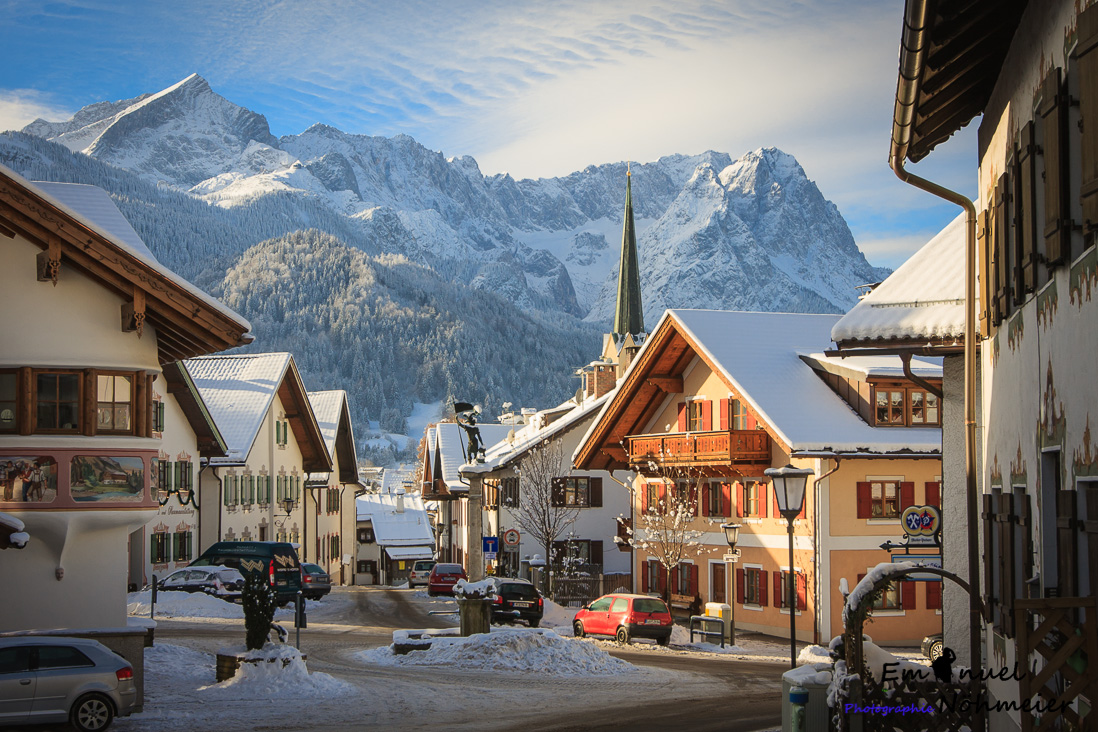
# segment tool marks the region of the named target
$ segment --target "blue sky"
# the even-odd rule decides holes
[[[899,182],[887,167],[903,0],[477,0],[143,0],[79,0],[75,2],[0,1],[0,42],[8,62],[0,66],[0,129],[17,129],[37,117],[65,120],[83,105],[158,91],[196,72],[227,99],[266,116],[275,135],[298,133],[317,121],[354,133],[391,136],[402,132],[449,156],[472,155],[485,173],[509,172],[517,178],[563,175],[593,164],[717,150],[737,156],[760,147],[777,147],[795,155],[826,197],[837,204],[870,262],[894,268],[955,216],[958,209]],[[977,185],[974,124],[911,170],[973,196]]]

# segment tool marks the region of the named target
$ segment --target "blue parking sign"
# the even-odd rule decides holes
[[[482,537],[482,549],[485,554],[494,554],[498,553],[499,542],[498,537]]]

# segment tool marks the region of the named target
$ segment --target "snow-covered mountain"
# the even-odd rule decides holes
[[[557,179],[516,180],[507,175],[485,176],[471,157],[447,158],[404,135],[388,138],[349,134],[318,124],[297,135],[272,138],[265,118],[218,96],[200,76],[194,75],[158,93],[85,107],[66,123],[33,122],[23,132],[50,140],[224,208],[244,206],[265,198],[321,205],[359,231],[371,250],[401,254],[453,280],[500,294],[527,310],[561,312],[608,324],[611,316],[624,203],[625,163],[592,166]],[[675,155],[632,167],[633,199],[637,221],[646,319],[653,324],[666,306],[840,312],[856,302],[854,286],[880,279],[884,272],[867,264],[835,206],[827,201],[791,156],[765,148],[733,161],[728,154]]]

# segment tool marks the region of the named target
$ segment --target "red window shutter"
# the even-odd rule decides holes
[[[668,574],[665,567],[661,564],[657,563],[656,570],[658,578],[658,591],[661,595],[665,594],[667,587]]]
[[[670,582],[673,594],[679,594],[678,590],[680,587],[680,565],[676,565],[670,572]]]
[[[687,432],[687,404],[684,402],[678,405],[678,412],[677,423],[679,432]]]
[[[739,489],[737,493],[736,516],[742,518],[744,514],[743,513],[744,507],[746,504],[746,487],[743,483],[737,482]]]
[[[773,594],[775,607],[786,607],[782,602],[783,579],[784,579],[782,571],[775,571],[773,578]]]
[[[760,570],[759,573],[759,602],[760,606],[768,606],[767,588],[768,572]],[[779,598],[775,598],[776,602]]]
[[[941,507],[941,486],[940,482],[928,482],[925,484],[926,504]]]
[[[728,397],[723,399],[719,400],[719,430],[729,430],[729,401]]]
[[[776,491],[773,491],[771,495],[772,495],[772,509],[773,507],[772,516],[778,519],[781,515],[778,504],[776,495]]]
[[[649,560],[642,565],[641,580],[641,590],[642,594],[647,594],[649,591],[649,579],[651,568],[651,561]]]
[[[931,609],[938,610],[942,609],[942,582],[936,581],[929,581],[924,583],[927,593],[927,609]]]
[[[721,499],[722,515],[725,516],[730,517],[732,513],[731,509],[732,505],[732,485],[728,482],[721,482]]]
[[[795,518],[799,519],[804,519],[806,516],[806,512],[810,494],[806,486],[806,491],[802,507],[800,511]]]
[[[768,516],[768,512],[767,508],[768,504],[768,484],[762,483],[758,483],[758,496],[759,516],[764,518]]]
[[[701,402],[702,418],[702,431],[712,431],[712,402],[708,399]]]
[[[699,575],[699,567],[696,565],[690,565],[690,593],[693,597],[698,595]]]
[[[745,601],[745,570],[737,568],[735,571],[736,591],[736,601],[742,605]]]
[[[807,580],[806,575],[802,572],[798,572],[795,576],[796,591],[797,597],[797,608],[800,610],[807,610]]]
[[[916,583],[913,581],[900,581],[901,599],[901,608],[905,610],[913,610],[916,608],[915,595],[915,587]]]
[[[698,508],[694,515],[708,516],[710,515],[708,501],[712,486],[708,483],[703,483],[699,490],[699,499],[697,504]]]
[[[757,429],[757,421],[754,416],[754,415],[748,412],[745,419],[745,429],[750,430]]]
[[[641,483],[639,488],[641,496],[641,514],[649,512],[649,498],[648,483]]]
[[[699,485],[691,484],[688,488],[689,501],[692,511],[692,515],[696,517],[700,514],[701,492]]]
[[[901,512],[915,504],[914,494],[915,490],[915,486],[914,482],[901,482],[900,487],[900,510]]]
[[[857,518],[871,518],[872,514],[871,495],[871,484],[868,482],[857,482]]]

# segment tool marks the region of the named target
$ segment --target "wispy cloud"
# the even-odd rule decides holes
[[[28,89],[0,90],[0,130],[16,130],[21,129],[34,120],[40,118],[50,121],[64,120],[72,117],[73,111],[55,103],[47,94]]]

